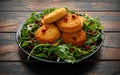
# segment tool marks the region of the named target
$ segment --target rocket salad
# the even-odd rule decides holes
[[[86,56],[93,52],[95,50],[96,50],[99,45],[103,40],[102,36],[103,32],[102,34],[103,27],[100,22],[99,18],[96,17],[94,18],[91,17],[86,14],[81,14],[83,15],[79,14],[87,20],[84,23],[83,29],[85,32],[87,36],[86,42],[85,42],[83,46],[79,47],[73,46],[75,45],[67,44],[63,43],[61,38],[52,43],[49,43],[41,44],[35,39],[34,35],[37,29],[41,26],[40,21],[43,16],[52,12],[58,8],[49,8],[45,10],[40,13],[34,12],[33,12],[29,18],[27,18],[24,24],[22,29],[21,30],[21,34],[19,39],[19,43],[20,45],[23,49],[28,51],[29,53],[27,60],[29,60],[30,56],[32,55],[36,57],[48,60],[58,61],[56,62],[64,61],[69,63],[73,63],[81,61],[81,58]],[[69,13],[80,14],[74,11],[72,11],[67,8],[66,8],[68,13]]]

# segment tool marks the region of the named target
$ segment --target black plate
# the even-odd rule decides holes
[[[20,24],[16,33],[16,41],[21,50],[24,51],[28,56],[30,52],[30,51],[23,49],[18,41],[19,37],[20,39],[21,34],[21,30],[25,22],[24,20],[23,23]],[[84,56],[80,59],[81,61],[88,58],[89,57],[96,53],[101,47],[103,43],[104,37],[103,30],[102,33],[102,40],[100,40],[100,41],[96,50],[95,50],[86,56]],[[60,61],[58,62],[53,60],[49,60],[41,58],[36,57],[32,55],[30,56],[33,57],[35,59],[39,60],[40,61],[52,63],[68,63],[64,61]]]

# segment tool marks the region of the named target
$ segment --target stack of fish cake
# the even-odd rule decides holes
[[[62,38],[63,42],[65,43],[74,45],[78,47],[83,45],[86,40],[86,33],[82,30],[83,24],[83,23],[85,20],[84,18],[76,14],[74,14],[68,13],[66,9],[64,8],[60,8],[56,10],[49,14],[45,15],[41,21],[41,22],[43,25],[42,27],[41,25],[40,29],[39,27],[35,34],[35,38],[41,43],[43,43],[58,40],[56,39]],[[46,29],[45,28],[44,24],[45,25],[48,25]],[[48,37],[46,37],[47,35]],[[49,37],[49,39],[47,38]],[[52,29],[49,29],[50,28]]]
[[[74,45],[78,47],[83,45],[86,40],[86,34],[82,29],[84,20],[86,20],[84,18],[76,14],[67,14],[67,15],[58,21],[57,20],[57,24],[58,28],[62,31],[62,39],[64,43],[68,43]]]

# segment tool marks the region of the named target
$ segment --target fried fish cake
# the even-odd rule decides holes
[[[64,43],[70,44],[74,45],[78,47],[82,46],[85,42],[86,40],[86,33],[82,30],[72,33],[67,33],[63,32],[62,35],[62,39]]]
[[[66,16],[56,22],[57,25],[59,29],[63,32],[72,33],[78,31],[82,29],[83,23],[81,23],[80,19],[81,19],[79,15],[73,14],[67,14]]]
[[[58,28],[57,29],[56,25],[52,24],[46,24],[42,25],[40,28],[39,27],[35,33],[35,37],[37,41],[38,40],[40,43],[53,42],[58,39],[60,38],[60,32]]]
[[[52,23],[58,20],[63,17],[67,14],[67,10],[64,8],[60,8],[58,9],[57,9],[49,14],[45,15],[41,21],[42,24],[48,23]]]

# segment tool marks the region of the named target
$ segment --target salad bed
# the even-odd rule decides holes
[[[77,13],[79,12],[72,11],[67,8],[66,9],[68,13],[77,14],[78,14],[86,19],[86,21],[84,23],[83,29],[85,32],[87,36],[86,41],[83,46],[79,47],[73,46],[75,45],[67,44],[63,43],[61,38],[57,40],[54,42],[50,42],[42,44],[41,44],[35,39],[34,35],[36,31],[41,25],[40,21],[44,15],[48,14],[52,12],[58,8],[49,8],[39,13],[35,12],[33,12],[29,18],[27,18],[21,30],[20,38],[17,39],[19,40],[18,42],[21,47],[29,53],[27,60],[29,60],[30,56],[34,56],[38,58],[43,59],[50,61],[60,62],[63,61],[69,63],[73,63],[78,62],[85,58],[86,58],[97,51],[103,41],[103,26],[102,26],[98,17],[95,17],[93,18],[86,14],[85,13],[83,14]]]

